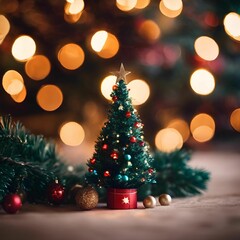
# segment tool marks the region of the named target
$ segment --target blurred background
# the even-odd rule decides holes
[[[57,141],[59,148],[67,158],[84,161],[93,154],[94,144],[105,121],[111,100],[110,96],[116,77],[110,73],[119,70],[120,63],[124,63],[126,71],[132,71],[127,77],[130,94],[144,124],[145,139],[149,142],[152,148],[167,152],[183,147],[200,150],[207,150],[217,145],[236,150],[240,141],[240,2],[236,0],[200,0],[196,1],[186,0],[65,0],[0,0],[0,73],[2,84],[0,88],[0,115],[11,114],[15,120],[20,120],[32,133],[44,135]]]

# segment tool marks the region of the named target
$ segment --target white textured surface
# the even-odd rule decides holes
[[[78,211],[73,207],[58,207],[54,208],[46,206],[25,205],[19,214],[15,215],[9,215],[5,214],[0,209],[0,240],[24,240],[28,239],[41,240],[72,240],[76,239],[80,240],[109,239],[121,240],[132,239],[155,239],[166,240],[182,239],[197,240],[203,239],[207,240],[212,239],[240,239],[240,153],[214,152],[199,152],[194,154],[191,163],[192,166],[203,167],[211,172],[212,178],[208,190],[204,195],[192,198],[174,199],[171,205],[166,207],[158,206],[153,209],[144,209],[141,202],[137,210],[107,210],[104,205],[100,205],[97,209],[89,211]]]

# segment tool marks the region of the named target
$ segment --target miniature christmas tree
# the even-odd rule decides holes
[[[112,99],[112,104],[108,114],[108,120],[102,129],[95,146],[95,152],[92,157],[88,162],[89,170],[89,174],[87,174],[87,182],[108,188],[108,206],[111,208],[136,208],[136,189],[145,183],[154,182],[154,170],[151,165],[153,160],[149,152],[149,146],[144,140],[143,129],[143,125],[132,104],[125,81],[126,74],[130,73],[125,71],[122,64],[120,70],[117,74],[117,79],[116,83],[113,87],[113,91],[111,95]],[[111,201],[112,194],[114,195],[116,192],[120,198],[120,204],[117,199],[116,202]],[[128,196],[126,194],[134,195],[134,197]]]

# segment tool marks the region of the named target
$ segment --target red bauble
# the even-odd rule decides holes
[[[143,125],[139,122],[135,122],[134,125],[135,128],[139,128]]]
[[[114,91],[118,89],[118,86],[117,85],[113,85],[112,90]]]
[[[91,173],[94,171],[92,170],[94,169],[90,168],[87,170]]]
[[[114,151],[113,151],[110,156],[112,157],[110,158],[114,158],[112,159],[116,160],[118,159],[118,152]]]
[[[128,119],[129,118],[131,117],[131,112],[129,111],[127,111],[125,115]]]
[[[145,146],[145,144],[142,140],[139,144],[141,147]]]
[[[103,144],[102,148],[103,150],[107,150],[108,149],[108,145],[107,144]]]
[[[96,160],[97,159],[94,158],[90,159],[90,163],[93,164],[97,163],[96,162]]]
[[[118,99],[116,96],[113,96],[112,99],[115,103]]]
[[[154,170],[151,168],[149,169],[148,170],[149,174],[152,174]]]
[[[50,203],[55,204],[61,204],[63,202],[65,195],[65,191],[64,187],[60,184],[56,182],[56,183],[53,184],[49,187],[48,192],[48,199]]]
[[[105,171],[104,173],[104,177],[110,177],[110,172],[109,171]]]
[[[7,195],[6,195],[3,201],[2,206],[3,208],[7,213],[14,214],[22,207],[22,202],[20,196],[17,194],[9,194]]]
[[[136,137],[132,136],[130,138],[130,142],[135,143],[137,141]]]

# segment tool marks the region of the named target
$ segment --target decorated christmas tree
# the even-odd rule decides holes
[[[148,143],[144,141],[143,125],[139,116],[133,106],[129,94],[129,89],[128,89],[125,81],[126,76],[129,72],[125,72],[123,65],[121,65],[120,71],[116,73],[117,79],[116,83],[111,94],[112,100],[111,108],[108,113],[108,120],[104,125],[95,146],[95,151],[92,158],[88,161],[89,171],[87,175],[87,182],[108,188],[108,207],[113,208],[136,208],[137,204],[136,189],[146,183],[154,182],[154,174],[155,170],[152,167],[153,157],[150,155]]]

